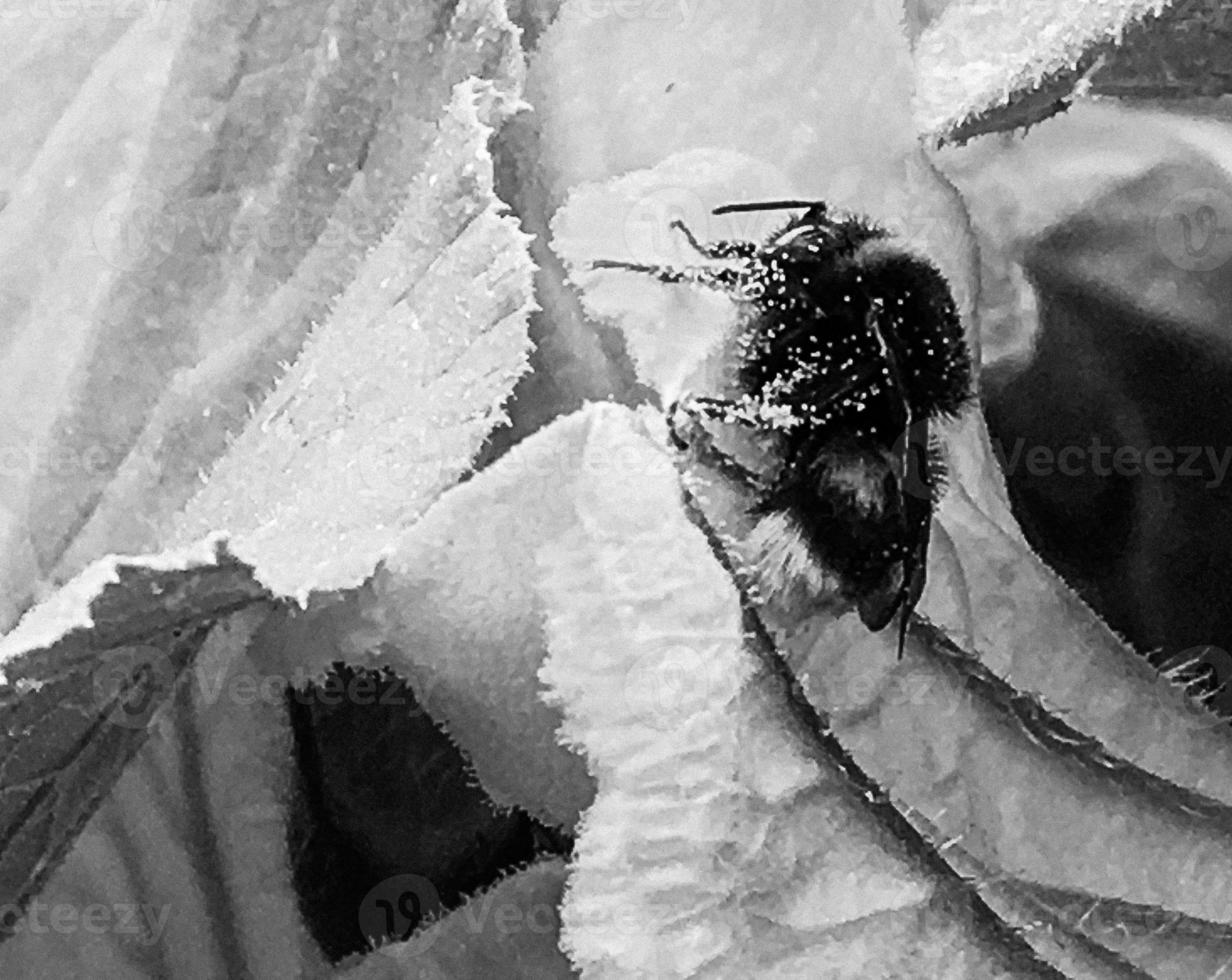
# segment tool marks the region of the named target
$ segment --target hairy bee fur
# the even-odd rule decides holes
[[[822,201],[778,201],[725,206],[714,213],[789,208],[802,211],[763,242],[728,240],[702,243],[681,221],[672,224],[703,258],[728,264],[676,267],[604,260],[592,266],[651,275],[666,283],[686,282],[727,293],[743,308],[736,348],[739,398],[687,397],[668,414],[683,413],[692,424],[674,428],[678,442],[753,492],[751,539],[764,581],[773,590],[802,589],[816,595],[834,591],[854,605],[867,628],[880,631],[900,613],[899,653],[901,657],[907,621],[924,589],[932,514],[947,478],[934,424],[958,413],[972,396],[972,362],[948,282],[931,262],[908,251],[878,224],[857,215],[833,214]],[[715,423],[738,426],[773,448],[774,465],[751,470],[694,434]]]

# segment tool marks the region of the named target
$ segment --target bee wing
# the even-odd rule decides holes
[[[934,470],[934,458],[927,435],[927,423],[920,423],[918,427],[924,429],[925,435],[922,445],[909,441],[906,446],[905,475],[901,484],[903,513],[906,536],[903,560],[904,617],[913,610],[921,595],[925,582],[928,549],[937,483],[937,475]]]
[[[926,422],[913,427],[925,432],[923,443],[903,437],[887,458],[887,502],[885,520],[898,545],[895,554],[886,558],[884,564],[885,571],[881,585],[859,596],[857,606],[861,619],[870,630],[877,631],[888,625],[896,613],[901,613],[899,648],[901,654],[908,619],[920,599],[926,580],[935,480],[928,445]]]
[[[879,339],[886,370],[876,403],[864,406],[877,421],[879,441],[888,448],[887,461],[894,478],[887,494],[886,521],[897,526],[898,545],[893,556],[887,556],[887,572],[882,586],[863,595],[858,605],[861,618],[870,629],[877,630],[885,626],[900,611],[899,654],[901,658],[908,619],[919,600],[925,585],[932,513],[938,485],[928,419],[932,407],[917,407],[911,384],[919,380],[919,365],[904,359],[903,339],[894,332],[902,328],[898,313],[890,316],[884,305],[869,311],[868,327]]]

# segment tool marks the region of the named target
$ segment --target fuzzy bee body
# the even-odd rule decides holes
[[[823,591],[827,571],[870,629],[881,630],[901,611],[903,628],[924,587],[931,516],[946,476],[931,435],[931,422],[955,414],[971,396],[973,366],[946,280],[932,264],[899,248],[885,230],[858,216],[832,217],[821,202],[774,202],[716,209],[716,213],[790,206],[805,210],[762,244],[739,240],[702,244],[679,222],[674,224],[707,259],[741,259],[739,266],[678,268],[598,261],[597,268],[622,268],[651,274],[666,282],[687,281],[728,292],[746,307],[737,346],[740,399],[690,399],[681,407],[697,421],[714,420],[739,425],[773,446],[773,472],[752,472],[710,447],[709,456],[754,491],[755,543],[766,575],[780,587],[803,584],[807,591]]]

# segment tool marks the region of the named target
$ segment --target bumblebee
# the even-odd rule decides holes
[[[932,513],[946,486],[946,471],[933,428],[936,422],[955,416],[973,396],[972,361],[949,285],[933,263],[908,251],[876,223],[857,215],[832,213],[822,201],[775,201],[725,205],[713,214],[784,209],[802,211],[762,243],[745,240],[699,241],[682,221],[671,222],[700,256],[727,264],[677,267],[608,260],[595,261],[591,268],[633,271],[669,283],[685,282],[726,293],[742,308],[734,374],[739,394],[729,398],[686,396],[668,411],[674,442],[751,492],[752,543],[762,579],[772,590],[802,588],[813,594],[835,591],[854,606],[866,628],[879,632],[900,613],[898,651],[901,658],[907,623],[925,585]],[[706,427],[717,423],[745,429],[767,451],[761,464],[752,468],[716,446]]]

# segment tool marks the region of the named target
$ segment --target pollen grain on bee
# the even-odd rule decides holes
[[[906,452],[903,429],[918,426],[927,438],[929,420],[953,415],[971,398],[971,360],[947,282],[936,267],[896,246],[888,232],[862,216],[832,213],[823,202],[778,201],[722,206],[716,212],[803,209],[763,243],[727,241],[720,247],[748,257],[736,279],[720,280],[715,273],[622,263],[608,265],[657,276],[661,280],[724,288],[749,304],[736,339],[734,374],[740,394],[733,399],[697,399],[701,418],[737,424],[767,438],[766,472],[754,473],[710,445],[709,460],[756,492],[763,567],[776,571],[769,579],[805,582],[813,591],[832,588],[855,605],[868,628],[879,631],[899,612],[903,624],[923,591],[932,507],[946,483],[943,462],[938,455]],[[771,512],[783,516],[780,522],[763,520]],[[715,245],[698,249],[709,256]]]

